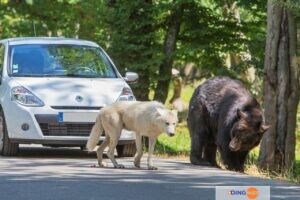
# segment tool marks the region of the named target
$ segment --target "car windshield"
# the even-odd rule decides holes
[[[29,77],[43,77],[47,76],[52,77],[75,77],[98,78],[116,78],[117,75],[110,61],[102,50],[98,47],[75,45],[60,45],[31,44],[25,45],[16,45],[12,46],[10,51],[11,59],[10,76]]]

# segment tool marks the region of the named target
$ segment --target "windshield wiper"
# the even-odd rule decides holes
[[[68,77],[83,78],[104,78],[98,75],[87,75],[73,74],[64,74],[62,75],[54,75],[52,76],[63,77]]]
[[[90,77],[97,77],[95,76],[87,76],[75,74],[43,74],[38,76],[43,77],[85,77],[83,78]]]
[[[12,74],[12,76],[17,77],[41,77],[44,75],[40,75],[26,74]]]
[[[13,74],[14,77],[67,77],[84,78],[104,78],[106,77],[91,75],[87,75],[71,74],[37,74],[39,75],[31,74]]]
[[[86,75],[72,74],[65,74],[66,77],[75,77],[88,78],[94,78],[98,76],[93,75],[95,76],[91,75]]]

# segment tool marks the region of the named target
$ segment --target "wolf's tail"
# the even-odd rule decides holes
[[[104,130],[101,122],[101,115],[99,114],[96,119],[96,121],[91,131],[89,138],[87,142],[86,147],[88,151],[92,151],[97,145],[99,141],[99,139],[101,135]]]

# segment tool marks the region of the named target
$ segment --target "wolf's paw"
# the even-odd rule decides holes
[[[99,167],[107,167],[107,163],[105,162],[100,162],[102,163],[98,163]]]
[[[157,170],[158,168],[154,166],[148,166],[148,170]]]
[[[138,168],[140,168],[140,162],[134,161],[134,166]]]
[[[135,164],[133,165],[137,168],[141,168],[140,165],[141,164]]]
[[[119,164],[113,167],[120,169],[126,168],[125,167],[125,166],[121,164]]]

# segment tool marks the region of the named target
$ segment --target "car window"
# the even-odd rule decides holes
[[[0,85],[2,81],[3,66],[4,58],[5,49],[3,44],[0,44],[0,76],[1,80],[0,78]]]
[[[71,77],[84,77],[107,78],[116,78],[117,75],[111,63],[101,49],[96,47],[73,45],[40,45],[16,45],[11,47],[11,70],[10,74],[13,76],[35,76],[39,77],[44,76],[53,76],[62,77],[66,76]]]

